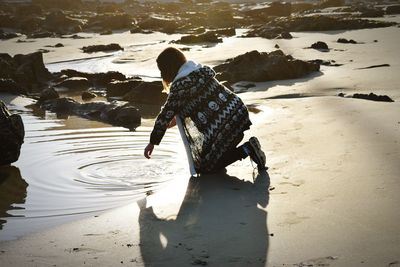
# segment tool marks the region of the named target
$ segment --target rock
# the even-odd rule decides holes
[[[70,114],[73,112],[74,108],[78,106],[80,104],[74,100],[70,98],[56,98],[58,99],[53,99],[47,100],[42,103],[41,102],[41,107],[47,110],[49,110],[56,113],[65,114]]]
[[[102,32],[101,31],[100,35],[110,35],[114,33],[110,30],[106,30]]]
[[[389,15],[396,14],[400,14],[400,5],[390,5],[392,6],[388,6],[385,11],[385,13]]]
[[[287,79],[292,79],[301,77],[315,71],[319,71],[319,64],[307,62],[295,59],[290,56],[286,55],[280,50],[277,50],[270,53],[254,51],[248,52],[228,60],[224,63],[215,67],[214,70],[219,73],[217,78],[222,81],[227,81],[230,83],[234,83],[240,81],[248,81],[257,82]]]
[[[319,41],[317,42],[312,44],[311,47],[312,48],[318,50],[329,51],[329,47],[328,46],[325,42]]]
[[[268,7],[251,9],[243,12],[245,14],[252,17],[256,16],[260,17],[271,16],[290,16],[291,14],[291,3],[272,2]]]
[[[291,32],[314,31],[322,31],[345,30],[370,28],[389,27],[397,24],[393,22],[378,21],[354,18],[348,17],[349,18],[341,17],[315,15],[313,16],[302,16],[280,17],[274,19],[260,26],[255,26],[247,33],[246,37],[261,37],[271,39],[279,37],[282,32]]]
[[[71,18],[65,14],[62,10],[58,10],[56,11],[51,12],[46,16],[45,20],[45,24],[43,26],[45,29],[62,34],[66,34],[68,33],[81,31],[83,24],[82,22],[76,19]]]
[[[109,30],[113,30],[130,29],[132,25],[133,20],[131,16],[129,14],[123,13],[105,13],[107,14],[102,14],[94,16],[89,18],[87,23],[85,26],[86,29],[96,29],[100,31]]]
[[[59,98],[59,94],[58,93],[53,87],[49,87],[49,88],[44,89],[40,94],[39,102],[43,102],[47,100],[55,99]]]
[[[54,45],[54,47],[58,48],[63,47],[65,46],[61,43],[56,43],[58,44]]]
[[[309,10],[311,10],[315,8],[315,5],[311,3],[295,2],[291,4],[291,7],[292,13],[303,12]]]
[[[10,79],[8,79],[0,78],[0,92],[5,92],[17,95],[22,94],[26,94],[27,92],[27,91],[18,85],[14,80]]]
[[[343,93],[339,93],[338,96],[340,97],[344,97],[346,95]]]
[[[12,32],[1,32],[0,35],[0,39],[4,40],[8,39],[12,39],[13,38],[19,37],[19,34]]]
[[[110,103],[102,102],[79,103],[69,98],[60,98],[53,100],[48,100],[41,104],[42,108],[61,114],[75,115],[89,119],[96,120],[119,126],[122,126],[132,130],[141,124],[141,116],[139,110],[128,103],[114,101]]]
[[[25,132],[24,129],[24,125],[21,116],[15,114],[11,114],[4,103],[0,99],[0,156],[0,165],[6,165],[14,162],[18,160],[20,153],[20,149],[24,141]]]
[[[353,98],[357,98],[362,99],[375,101],[390,102],[394,102],[394,100],[389,97],[390,96],[384,95],[377,95],[373,93],[367,94],[363,94],[357,93],[352,96]]]
[[[293,37],[289,32],[283,31],[285,32],[282,32],[278,38],[279,39],[292,39]]]
[[[96,97],[98,96],[94,93],[86,91],[84,91],[81,96],[82,100],[88,100]]]
[[[344,38],[340,38],[336,41],[339,43],[341,43],[350,44],[348,43],[353,44],[357,44],[357,42],[352,39],[348,40]]]
[[[207,33],[196,35],[190,35],[182,36],[180,40],[175,41],[175,43],[186,44],[205,43],[220,43],[223,41],[222,40],[218,35],[213,32],[205,32]]]
[[[39,31],[41,32],[36,32],[29,35],[28,36],[28,37],[33,39],[36,38],[49,38],[56,37],[56,34],[54,32],[46,31]]]
[[[117,97],[122,96],[126,94],[132,89],[138,86],[138,85],[142,83],[142,79],[130,79],[132,80],[118,81],[113,81],[108,84],[106,89],[107,97]]]
[[[141,29],[158,31],[170,34],[175,33],[180,26],[180,24],[176,21],[172,19],[166,19],[151,16],[138,23],[138,25]]]
[[[42,15],[43,11],[42,7],[40,5],[34,4],[27,4],[23,5],[20,5],[17,7],[16,14],[19,17],[25,17],[35,15]]]
[[[128,105],[123,106],[115,109],[112,113],[116,114],[112,118],[109,111],[109,122],[114,125],[121,126],[125,127],[131,130],[135,129],[137,127],[141,124],[141,115],[138,109],[132,106]]]
[[[276,43],[274,47],[277,49],[279,49],[281,47],[277,44]]]
[[[83,52],[88,53],[98,52],[103,51],[103,52],[107,51],[111,51],[124,50],[119,44],[113,43],[112,44],[104,45],[93,45],[82,47]]]
[[[11,77],[20,87],[25,88],[30,92],[34,92],[43,87],[47,82],[53,78],[51,74],[44,65],[43,61],[43,57],[41,52],[36,52],[30,54],[24,55],[18,54],[14,56],[11,63],[13,71]]]
[[[58,87],[64,87],[73,90],[84,90],[88,89],[92,85],[88,79],[84,77],[70,77],[72,78],[68,78],[53,86]]]
[[[158,104],[163,104],[167,98],[167,94],[161,91],[163,91],[162,83],[158,81],[154,81],[156,82],[143,82],[136,87],[132,89],[126,94],[123,96],[123,100],[135,103]]]
[[[114,80],[117,80],[122,81],[127,79],[125,75],[119,72],[115,71],[110,71],[106,73],[87,73],[69,69],[65,69],[60,72],[60,76],[65,75],[68,77],[84,77],[88,79],[91,83],[92,84],[97,87],[104,87],[109,83]]]

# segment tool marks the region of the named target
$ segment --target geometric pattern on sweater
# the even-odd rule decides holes
[[[161,142],[170,122],[174,116],[180,116],[183,122],[185,131],[193,156],[195,168],[198,173],[212,171],[218,162],[225,153],[233,147],[238,145],[241,140],[243,132],[249,128],[251,124],[247,108],[239,97],[216,80],[214,70],[208,66],[204,66],[173,82],[170,88],[170,92],[165,104],[162,108],[156,119],[153,130],[150,136],[150,142],[157,145]]]

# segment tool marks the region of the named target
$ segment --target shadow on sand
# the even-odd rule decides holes
[[[269,199],[269,174],[265,171],[261,171],[252,183],[224,173],[202,176],[190,179],[184,199],[176,218],[172,220],[161,219],[156,216],[152,207],[146,208],[146,199],[139,202],[140,212],[139,222],[140,228],[141,252],[145,266],[180,266],[201,265],[224,266],[265,266],[267,256],[269,237],[267,226],[267,214],[266,209]]]

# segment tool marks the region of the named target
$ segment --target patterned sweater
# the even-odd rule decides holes
[[[213,171],[215,166],[220,158],[230,149],[238,145],[243,137],[243,132],[249,128],[251,124],[247,108],[239,97],[221,84],[215,78],[215,71],[206,65],[173,82],[166,102],[157,118],[149,140],[153,144],[158,145],[163,137],[169,124],[174,116],[180,116],[183,122],[185,130],[193,156],[195,168],[198,173]]]

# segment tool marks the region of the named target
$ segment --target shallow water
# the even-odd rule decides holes
[[[55,114],[47,113],[40,116],[34,114],[28,109],[21,109],[11,106],[11,112],[20,114],[23,118],[26,134],[19,159],[13,166],[1,169],[3,176],[12,175],[5,181],[13,184],[14,192],[0,196],[1,217],[7,212],[8,216],[1,219],[6,221],[2,226],[0,233],[0,240],[16,238],[24,234],[32,232],[84,216],[93,216],[105,210],[123,205],[139,199],[160,189],[177,177],[188,175],[186,166],[178,163],[187,160],[181,157],[185,155],[178,150],[183,149],[179,141],[180,137],[175,129],[168,131],[161,145],[155,149],[152,160],[147,160],[143,155],[143,149],[147,145],[151,128],[146,126],[138,128],[136,132],[131,132],[124,128],[116,127],[75,117],[71,117],[66,120],[56,118]],[[146,123],[151,125],[151,120]]]

